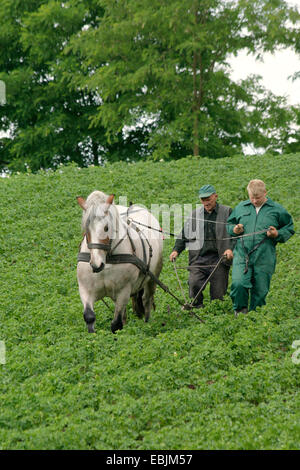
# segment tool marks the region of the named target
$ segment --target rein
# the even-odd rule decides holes
[[[263,229],[263,230],[255,232],[250,233],[248,234],[238,235],[234,237],[229,237],[218,239],[206,239],[206,241],[217,241],[234,240],[263,233],[267,233],[268,229]],[[157,231],[164,234],[169,235],[173,237],[177,237],[177,235],[171,232],[167,232],[162,229],[157,229],[153,227],[134,220],[130,218],[129,220],[134,223],[137,224],[141,225],[152,230]],[[220,223],[225,224],[227,223],[212,221],[205,221],[207,222]],[[197,239],[195,238],[191,239],[188,239],[188,241],[194,241]],[[205,220],[203,219],[196,219],[199,220]]]
[[[226,259],[226,256],[222,255],[212,271],[205,281],[204,283],[199,290],[197,294],[193,300],[190,305],[192,309],[192,307],[199,295],[203,290],[214,273],[216,271],[223,260]]]

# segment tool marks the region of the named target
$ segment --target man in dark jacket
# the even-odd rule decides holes
[[[230,294],[236,317],[239,313],[246,314],[249,310],[254,310],[258,307],[266,304],[265,300],[269,290],[271,278],[275,270],[276,260],[276,244],[286,242],[294,233],[292,216],[281,205],[268,198],[265,183],[260,180],[256,179],[250,181],[247,187],[249,199],[240,203],[233,211],[228,220],[227,233],[233,237],[238,237],[234,252],[231,290]],[[250,293],[250,305],[248,305]]]
[[[231,208],[217,203],[218,196],[215,189],[212,185],[203,185],[199,191],[199,196],[202,204],[193,211],[187,219],[181,232],[170,255],[170,260],[175,261],[178,256],[185,248],[189,248],[189,294],[192,299],[196,299],[194,305],[197,309],[203,307],[203,296],[202,292],[198,295],[199,291],[212,272],[219,259],[224,255],[224,259],[214,273],[210,279],[210,296],[211,300],[218,299],[222,300],[227,290],[230,265],[233,257],[232,244],[226,230],[226,225],[227,219],[232,210]]]

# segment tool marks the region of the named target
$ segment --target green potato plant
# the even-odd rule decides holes
[[[13,175],[0,181],[1,230],[0,235],[1,275],[0,292],[0,341],[5,342],[6,360],[0,366],[0,449],[299,449],[300,365],[292,361],[293,342],[300,339],[299,306],[299,201],[297,181],[299,154],[277,156],[235,157],[213,160],[192,157],[172,162],[117,163],[101,167],[77,168],[74,164],[61,167],[56,171],[40,171],[37,175],[27,174]],[[100,302],[96,307],[96,335],[87,335],[84,325],[76,278],[76,258],[81,236],[81,212],[74,198],[79,194],[86,196],[95,189],[99,189],[150,208],[152,204],[198,204],[197,189],[208,182],[217,188],[221,202],[233,206],[246,197],[246,184],[256,176],[265,181],[273,199],[284,205],[294,217],[296,235],[277,249],[278,260],[266,306],[244,316],[234,317],[230,298],[209,303],[208,292],[204,291],[205,307],[200,314],[206,323],[201,323],[178,305],[175,300],[158,288],[156,294],[156,310],[147,324],[135,316],[128,305],[128,321],[123,330],[114,335],[110,331],[111,311]],[[164,247],[164,264],[161,279],[173,292],[180,293],[172,265],[167,259],[175,240],[166,236]],[[187,272],[181,269],[179,275],[187,296]],[[187,266],[187,253],[181,253],[180,265]]]

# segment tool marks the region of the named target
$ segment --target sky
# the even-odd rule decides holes
[[[291,49],[277,50],[274,54],[264,54],[263,58],[263,62],[256,61],[254,55],[248,55],[242,50],[237,57],[233,57],[229,62],[232,68],[231,78],[235,81],[244,79],[251,74],[262,75],[262,85],[277,95],[286,96],[290,105],[300,105],[300,78],[293,82],[288,77],[300,71],[300,55],[295,53]],[[297,6],[300,11],[300,0],[287,0],[287,3],[292,6]]]
[[[288,78],[298,71],[300,71],[300,56],[290,49],[286,49],[272,54],[270,53],[264,54],[263,62],[256,61],[253,55],[248,55],[242,50],[237,57],[233,57],[229,62],[232,68],[231,78],[235,81],[244,79],[251,74],[262,75],[262,83],[265,88],[271,91],[275,94],[287,97],[288,104],[293,105],[300,104],[300,79],[293,81]]]

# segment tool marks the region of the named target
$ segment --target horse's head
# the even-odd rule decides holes
[[[95,273],[101,272],[105,266],[107,253],[110,251],[112,241],[115,235],[115,228],[114,219],[111,208],[114,199],[114,195],[109,195],[107,198],[103,193],[96,191],[85,200],[81,197],[77,197],[78,204],[81,206],[84,211],[82,223],[83,229],[86,235],[88,247],[90,250],[90,265]]]

